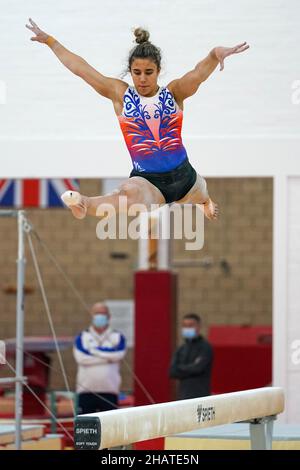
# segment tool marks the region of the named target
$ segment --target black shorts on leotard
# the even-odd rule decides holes
[[[195,170],[190,163],[188,159],[187,159],[176,168],[168,172],[158,173],[140,172],[133,169],[130,174],[130,177],[138,176],[146,179],[160,190],[168,204],[179,200],[186,195],[196,182],[197,174]]]

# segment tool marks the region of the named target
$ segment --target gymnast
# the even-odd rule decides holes
[[[172,203],[203,204],[204,214],[210,220],[217,219],[219,211],[218,206],[209,196],[205,179],[197,173],[190,163],[181,136],[184,100],[196,93],[200,85],[209,77],[219,64],[221,72],[224,68],[224,61],[228,56],[243,52],[249,48],[246,42],[233,47],[216,47],[190,71],[181,77],[171,81],[167,86],[159,86],[158,79],[161,69],[161,50],[150,42],[148,31],[138,27],[134,31],[137,45],[129,52],[127,73],[131,74],[133,86],[122,80],[105,76],[96,70],[81,57],[68,50],[53,37],[42,31],[33,20],[29,18],[29,23],[25,26],[35,34],[30,40],[46,44],[53,52],[64,66],[91,86],[102,96],[111,100],[133,163],[133,168],[128,179],[117,189],[111,193],[103,196],[89,197],[76,192],[67,192],[62,195],[62,199],[76,218],[83,219],[87,214],[97,216],[97,208],[102,204],[111,204],[118,212],[120,196],[127,197],[127,207],[135,203],[144,204],[149,210],[152,204],[159,205]]]

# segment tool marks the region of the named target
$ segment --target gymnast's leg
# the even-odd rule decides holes
[[[184,204],[192,203],[190,204],[203,204],[204,212],[205,216],[211,220],[216,220],[219,214],[219,209],[217,204],[213,202],[209,196],[207,188],[207,184],[204,178],[197,173],[197,178],[195,183],[186,195],[181,199],[175,202],[177,203]]]
[[[136,177],[128,178],[119,188],[108,194],[103,196],[89,197],[73,191],[68,191],[62,195],[62,199],[66,205],[70,208],[74,216],[79,219],[83,219],[87,214],[89,215],[96,216],[98,207],[102,204],[111,204],[118,213],[120,209],[119,204],[119,197],[124,195],[127,199],[127,207],[136,203],[144,204],[149,211],[151,204],[165,204],[165,198],[157,187],[144,178],[138,176]]]

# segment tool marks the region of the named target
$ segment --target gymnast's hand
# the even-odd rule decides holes
[[[41,43],[45,43],[47,40],[49,36],[49,35],[40,29],[34,21],[30,18],[29,19],[30,25],[26,24],[26,28],[27,28],[32,31],[35,35],[36,36],[31,37],[32,42],[33,41],[36,41]]]
[[[225,47],[218,47],[214,48],[214,52],[216,57],[220,63],[220,70],[221,72],[224,68],[224,59],[229,56],[235,54],[243,52],[249,48],[250,46],[245,42],[231,48]]]

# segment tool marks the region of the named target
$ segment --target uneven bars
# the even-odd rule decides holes
[[[19,212],[19,210],[2,210],[1,208],[0,213],[0,217],[17,217]]]

